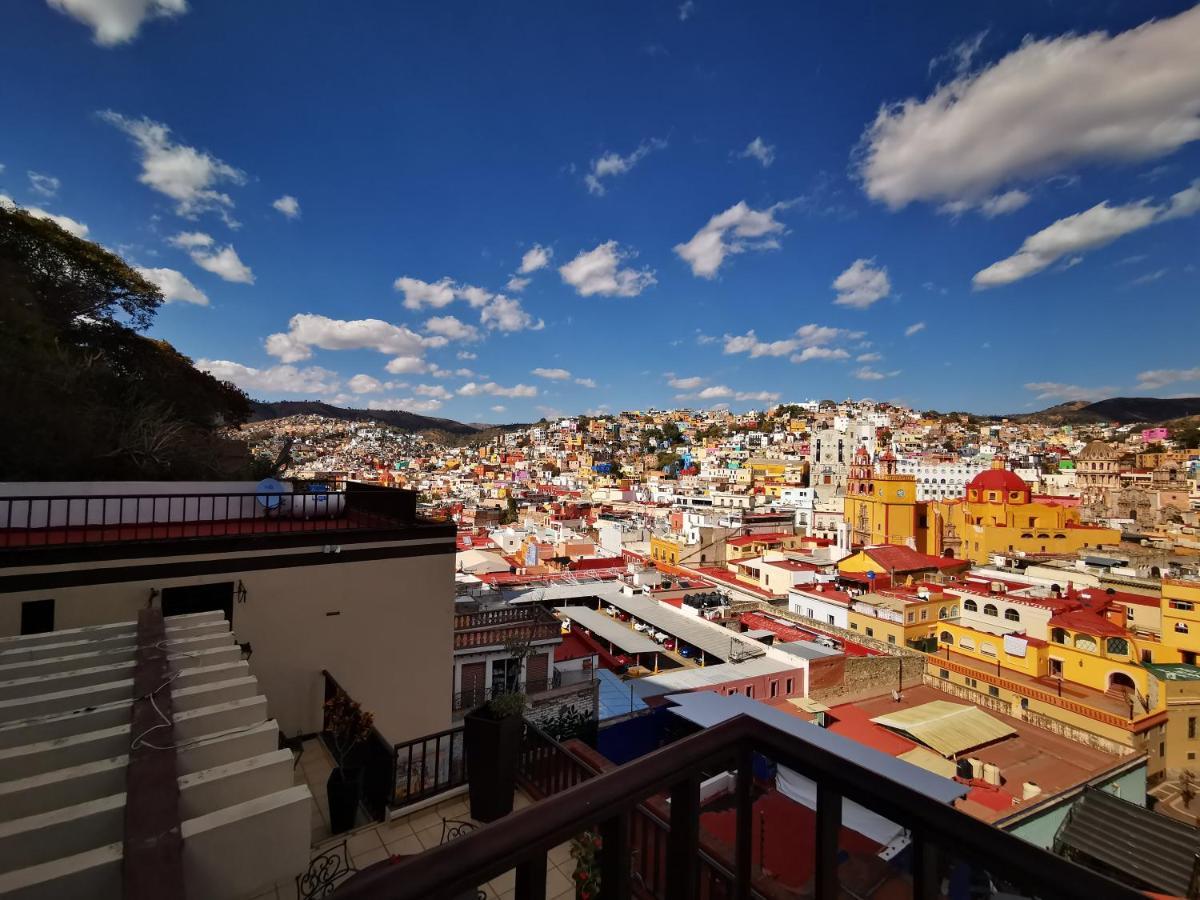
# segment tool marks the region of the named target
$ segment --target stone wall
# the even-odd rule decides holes
[[[598,706],[599,680],[594,680],[565,686],[531,697],[525,715],[526,719],[539,725],[556,716],[565,708],[569,707],[598,720]]]

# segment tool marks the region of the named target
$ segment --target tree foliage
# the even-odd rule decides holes
[[[252,462],[243,444],[220,437],[219,427],[244,423],[250,411],[248,398],[237,388],[198,370],[168,343],[143,336],[163,302],[162,293],[116,255],[21,210],[0,208],[0,382],[5,398],[0,407],[0,427],[5,435],[0,456],[7,477],[28,480],[234,477],[248,474]]]

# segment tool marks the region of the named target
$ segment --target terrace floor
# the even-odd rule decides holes
[[[308,784],[313,795],[311,859],[346,841],[346,852],[353,868],[361,870],[392,855],[418,854],[441,843],[444,820],[479,824],[470,818],[468,798],[464,792],[435,804],[385,822],[369,822],[360,810],[360,825],[350,832],[335,836],[331,835],[325,785],[334,761],[321,741],[315,739],[304,742],[304,751],[295,770],[296,784]],[[552,900],[574,900],[573,875],[575,865],[567,843],[552,849],[547,856],[547,899]],[[508,900],[514,893],[514,873],[510,871],[481,887],[489,900]],[[297,900],[298,894],[294,877],[244,900]],[[524,808],[534,801],[519,790],[514,800],[514,809]]]

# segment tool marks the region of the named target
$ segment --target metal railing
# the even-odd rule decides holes
[[[415,520],[415,500],[412,492],[364,485],[348,485],[343,491],[277,493],[253,492],[0,496],[0,549],[117,542],[238,536],[300,532],[320,532],[359,528],[384,528]]]
[[[681,900],[704,897],[744,900],[755,896],[752,831],[755,753],[798,772],[816,783],[813,842],[795,852],[813,852],[812,895],[819,900],[834,900],[840,895],[839,850],[843,800],[853,801],[908,830],[912,843],[907,850],[913,897],[928,900],[938,897],[947,863],[961,861],[1032,895],[1077,900],[1133,900],[1142,894],[972,817],[871,769],[742,714],[619,767],[584,780],[451,843],[359,875],[337,893],[339,899],[435,900],[456,897],[515,868],[516,900],[545,897],[548,850],[593,828],[600,837],[598,856],[601,900],[634,896]],[[732,804],[735,813],[733,862],[726,880],[719,883],[702,875],[700,784],[706,773],[737,769]],[[665,791],[670,796],[664,845],[639,836],[639,804]],[[660,868],[647,881],[642,864]]]
[[[361,768],[363,777],[360,803],[369,816],[376,821],[384,820],[393,795],[393,787],[396,779],[395,756],[392,746],[376,728],[372,727],[366,739],[359,742],[350,750],[346,762],[348,767]],[[323,670],[324,688],[324,699],[328,701],[339,693],[350,696],[328,671]],[[328,710],[323,715],[322,738],[328,748],[333,746],[328,727]]]
[[[467,783],[467,762],[464,739],[464,728],[461,724],[450,729],[395,745],[393,751],[395,777],[390,805],[395,809],[411,805],[444,793]]]
[[[510,686],[469,688],[453,695],[452,706],[453,711],[469,710],[476,707],[499,695],[516,692],[523,693],[528,696],[545,692],[555,685],[547,677],[538,679],[528,679],[522,683]]]

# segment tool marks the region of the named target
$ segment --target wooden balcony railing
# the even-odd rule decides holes
[[[364,872],[336,892],[337,900],[450,900],[515,868],[515,899],[545,898],[548,850],[590,829],[597,829],[602,842],[599,852],[600,900],[637,896],[681,900],[705,897],[745,900],[755,896],[752,881],[753,758],[757,753],[816,782],[815,827],[812,847],[797,846],[796,852],[812,852],[815,865],[812,892],[816,900],[839,898],[839,844],[843,799],[852,800],[910,831],[912,897],[930,900],[939,896],[945,860],[961,860],[1030,895],[1075,900],[1134,900],[1142,894],[941,803],[905,784],[752,717],[741,715],[660,749],[630,763],[583,780],[464,837],[412,857]],[[700,829],[700,783],[705,772],[736,769],[734,863],[725,884],[704,881]],[[670,796],[663,847],[640,839],[639,804],[664,792]],[[637,859],[661,869],[648,882]]]

